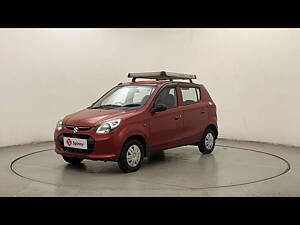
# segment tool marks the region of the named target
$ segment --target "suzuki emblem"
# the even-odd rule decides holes
[[[74,127],[73,131],[75,134],[78,130],[78,127]]]

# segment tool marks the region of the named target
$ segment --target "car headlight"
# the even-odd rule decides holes
[[[62,129],[62,124],[63,120],[62,119],[58,121],[56,125],[56,130],[59,131]]]
[[[121,123],[121,119],[114,119],[116,120],[112,120],[101,123],[96,129],[96,133],[99,134],[105,134],[110,132],[118,127],[119,127],[120,123]]]

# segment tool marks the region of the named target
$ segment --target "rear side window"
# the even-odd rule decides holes
[[[183,99],[183,103],[184,105],[188,105],[196,103],[200,101],[200,92],[199,88],[189,87],[181,87],[181,90]]]

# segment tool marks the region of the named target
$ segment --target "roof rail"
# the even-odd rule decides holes
[[[196,79],[196,75],[184,74],[180,73],[168,72],[163,71],[159,72],[153,72],[135,73],[130,73],[128,74],[128,78],[132,78],[132,82],[135,82],[136,78],[155,79],[158,81],[161,80],[168,80],[173,81],[173,79],[188,79],[192,84],[192,79]]]

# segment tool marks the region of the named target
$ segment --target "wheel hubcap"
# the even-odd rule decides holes
[[[138,165],[140,161],[141,157],[141,152],[140,148],[136,145],[131,145],[133,146],[130,146],[128,150],[126,155],[127,161],[128,164],[132,167],[134,167]]]
[[[214,142],[214,138],[212,134],[211,133],[207,133],[206,137],[205,138],[205,146],[208,150],[212,149]]]

